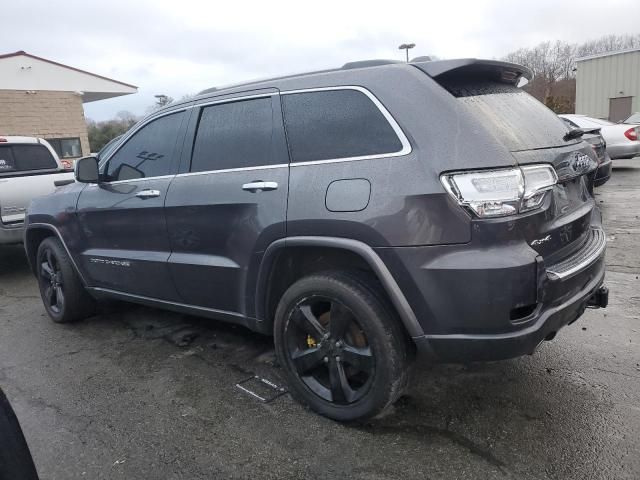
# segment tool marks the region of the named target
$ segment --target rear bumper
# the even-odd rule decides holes
[[[543,340],[552,338],[558,330],[578,319],[587,307],[606,306],[606,297],[602,291],[594,297],[604,282],[606,239],[600,226],[599,215],[594,215],[591,231],[580,248],[553,264],[546,264],[543,258],[524,241],[515,240],[489,245],[467,245],[379,249],[379,253],[391,271],[421,323],[424,334],[413,338],[420,354],[429,361],[457,363],[461,362],[499,360],[531,354]]]
[[[7,244],[15,244],[22,243],[23,240],[24,224],[9,227],[5,225],[0,224],[0,245]]]
[[[598,187],[606,183],[610,179],[611,175],[612,167],[612,163],[611,159],[609,155],[605,155],[605,159],[598,167],[594,183],[595,186]]]
[[[628,142],[617,144],[612,144],[614,145],[607,144],[607,152],[612,159],[626,159],[635,157],[640,155],[640,141],[628,141]]]
[[[536,348],[546,339],[550,341],[561,328],[574,322],[582,315],[587,307],[604,308],[608,301],[608,290],[603,286],[604,274],[604,262],[600,260],[600,272],[578,293],[563,303],[541,310],[535,317],[530,325],[518,331],[499,334],[471,335],[460,334],[456,335],[427,335],[414,339],[420,358],[428,361],[458,363],[476,361],[490,361],[507,359],[535,353]]]

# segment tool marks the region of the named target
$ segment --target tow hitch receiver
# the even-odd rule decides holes
[[[588,301],[587,306],[589,308],[606,308],[608,304],[609,293],[609,289],[605,285],[599,287],[597,291],[592,295]]]

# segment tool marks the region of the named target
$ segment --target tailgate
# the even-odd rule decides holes
[[[465,60],[456,62],[434,62],[420,67],[455,98],[473,118],[478,129],[486,130],[488,137],[508,149],[520,166],[535,164],[552,164],[559,178],[552,192],[538,210],[524,216],[515,224],[523,233],[530,246],[543,256],[546,262],[566,257],[588,241],[592,228],[600,223],[592,217],[595,207],[592,188],[597,166],[597,158],[593,148],[586,142],[565,136],[569,129],[560,118],[544,105],[516,86],[518,80],[525,72],[515,65],[493,62]],[[469,159],[469,168],[474,168],[473,159]]]
[[[51,173],[30,175],[14,176],[10,177],[0,176],[0,219],[2,224],[9,225],[22,223],[27,209],[31,200],[34,198],[52,193],[56,188],[53,181],[59,180],[74,179],[73,172],[66,172],[64,173]]]
[[[592,148],[586,143],[563,147],[513,153],[520,165],[535,163],[553,163],[558,175],[558,182],[553,190],[549,205],[542,215],[532,215],[527,221],[520,224],[528,244],[548,261],[564,257],[580,246],[587,240],[593,221],[592,216],[595,205],[592,188],[597,162]]]

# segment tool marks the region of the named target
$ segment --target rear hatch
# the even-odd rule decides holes
[[[31,200],[36,196],[44,195],[55,190],[54,181],[56,177],[55,173],[60,171],[57,162],[48,149],[43,145],[34,143],[22,144],[0,143],[0,222],[6,226],[23,223],[26,210]]]
[[[416,64],[464,105],[476,124],[509,150],[519,166],[544,163],[554,165],[559,180],[542,210],[523,214],[523,220],[516,223],[530,245],[550,262],[567,255],[587,241],[591,226],[591,216],[594,205],[592,190],[597,160],[592,148],[580,139],[564,140],[569,129],[559,117],[537,100],[517,86],[520,79],[531,74],[521,66],[499,62],[468,59],[462,60]],[[451,63],[452,68],[447,69],[445,65],[436,65]]]

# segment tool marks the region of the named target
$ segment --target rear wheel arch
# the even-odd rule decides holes
[[[359,270],[367,273],[373,277],[387,297],[402,322],[404,329],[409,337],[417,337],[425,334],[406,298],[385,264],[370,246],[357,240],[335,237],[316,237],[307,236],[285,238],[272,243],[266,250],[259,269],[257,279],[255,309],[260,332],[272,333],[275,310],[280,299],[289,286],[304,276],[329,270]]]

